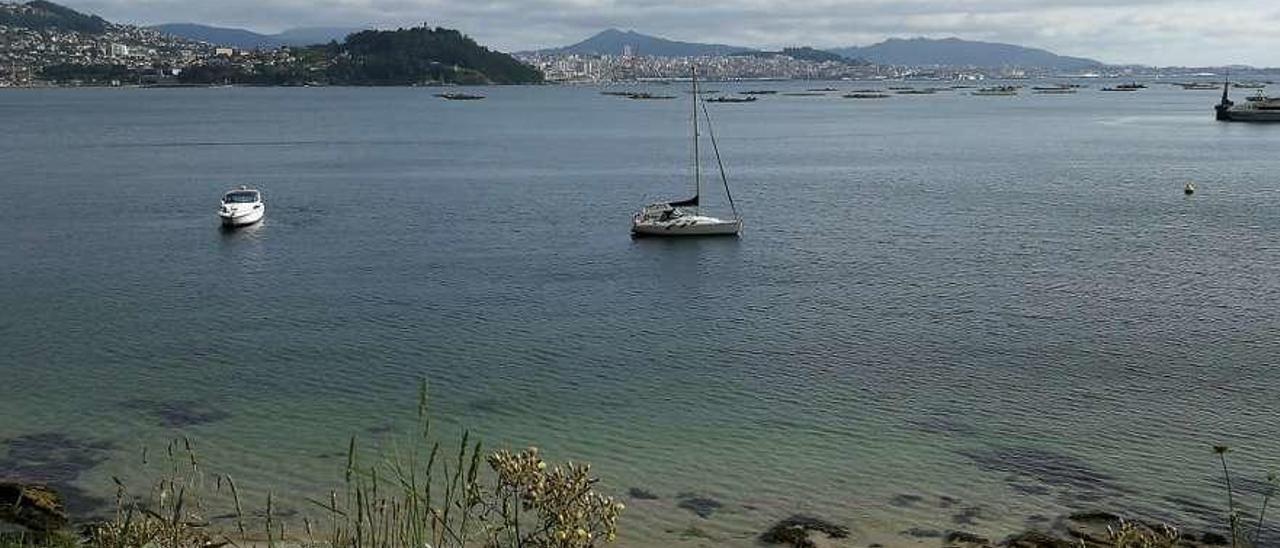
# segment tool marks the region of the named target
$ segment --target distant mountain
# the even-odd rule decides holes
[[[368,29],[364,28],[336,27],[300,27],[286,30],[271,36],[290,46],[299,46],[328,43],[332,41],[343,42],[349,35]]]
[[[43,0],[34,0],[25,4],[12,4],[0,3],[0,25],[41,30],[51,30],[72,31],[90,34],[103,34],[109,29],[110,23],[98,16],[87,15],[57,4]]]
[[[830,51],[849,57],[861,58],[880,64],[918,66],[952,66],[1003,67],[1007,66],[1048,68],[1062,70],[1076,70],[1104,66],[1101,62],[1084,58],[1061,56],[1045,50],[1008,44],[961,40],[957,38],[935,39],[920,38],[904,39],[894,38],[870,46],[841,48]]]
[[[303,46],[344,40],[346,36],[361,30],[352,28],[302,28],[292,29],[276,34],[262,34],[242,29],[218,27],[189,23],[160,24],[152,28],[178,37],[220,45],[246,49],[271,49],[283,46]]]
[[[597,55],[623,55],[628,48],[635,55],[666,57],[717,56],[754,51],[750,48],[717,44],[707,44],[675,41],[642,34],[632,31],[623,31],[616,29],[608,29],[578,43],[565,47],[542,50],[539,53],[551,53]]]

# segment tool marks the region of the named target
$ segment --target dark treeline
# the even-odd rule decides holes
[[[54,29],[80,32],[90,34],[102,34],[107,30],[109,23],[100,17],[83,14],[71,9],[43,0],[35,0],[25,4],[32,9],[30,13],[19,13],[15,10],[0,11],[0,25],[41,30],[48,29]]]
[[[406,85],[429,82],[517,84],[542,82],[542,73],[506,54],[489,50],[457,30],[441,28],[418,27],[393,31],[364,31],[348,36],[343,44],[332,43],[325,47],[333,63],[328,73],[332,83],[355,85]]]

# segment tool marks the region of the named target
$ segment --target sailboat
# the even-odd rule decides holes
[[[693,91],[691,95],[693,106],[692,114],[695,193],[691,199],[654,203],[646,206],[633,217],[631,232],[633,237],[648,236],[674,237],[693,236],[738,236],[743,224],[731,194],[708,111],[704,103],[701,108],[719,170],[719,172],[733,215],[732,219],[723,219],[702,214],[700,207],[702,180],[700,149],[699,110],[697,74],[694,68],[692,78]]]

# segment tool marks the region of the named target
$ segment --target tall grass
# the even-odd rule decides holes
[[[1226,445],[1215,445],[1213,449],[1221,464],[1225,489],[1227,497],[1228,520],[1231,548],[1249,548],[1259,545],[1270,500],[1275,493],[1277,478],[1275,473],[1269,473],[1267,477],[1266,486],[1257,519],[1251,535],[1245,529],[1240,512],[1237,510],[1227,457],[1230,450]]]
[[[407,445],[366,463],[354,437],[349,441],[343,491],[331,491],[328,501],[313,501],[327,512],[330,528],[327,545],[348,548],[391,548],[412,546],[457,547],[472,545],[499,547],[589,547],[614,540],[622,504],[594,492],[595,481],[586,465],[548,466],[535,447],[515,454],[504,450],[484,455],[480,441],[472,441],[469,432],[464,432],[456,446],[443,444],[434,434],[429,412],[427,386],[424,382],[419,393],[417,433]],[[489,473],[482,470],[481,463],[488,463]]]

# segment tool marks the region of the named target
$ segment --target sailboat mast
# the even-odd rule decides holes
[[[693,131],[693,144],[695,175],[695,203],[696,211],[700,211],[700,183],[701,179],[700,164],[699,141],[698,112],[698,104],[699,98],[697,81],[696,66],[692,67],[692,109]]]
[[[703,113],[706,118],[708,132],[718,166],[721,179],[724,186],[725,192],[735,219],[741,219],[736,209],[736,205],[731,194],[722,159],[718,150],[718,145],[708,110],[706,104],[702,103],[702,109]]]

